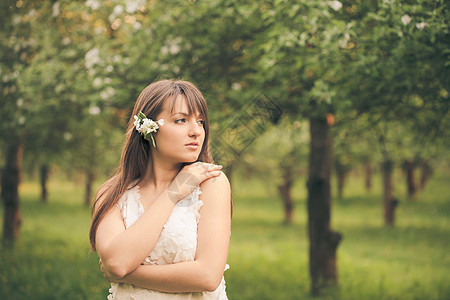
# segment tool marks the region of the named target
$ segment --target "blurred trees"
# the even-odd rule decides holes
[[[308,178],[308,227],[310,246],[310,264],[311,286],[313,293],[318,294],[323,286],[337,283],[336,256],[337,247],[341,239],[340,233],[331,230],[331,198],[330,179],[332,160],[332,142],[330,129],[334,122],[334,112],[341,109],[340,103],[336,101],[331,86],[335,72],[333,65],[334,54],[339,51],[338,42],[346,30],[345,22],[333,16],[333,11],[340,8],[331,8],[327,2],[318,2],[298,1],[294,3],[276,1],[272,3],[265,3],[258,7],[262,12],[262,18],[265,28],[256,37],[252,52],[258,53],[257,65],[260,70],[255,77],[255,82],[277,98],[284,112],[296,118],[309,120],[310,140]]]
[[[449,11],[445,1],[422,1],[408,2],[372,1],[360,6],[357,1],[349,3],[345,9],[350,30],[346,36],[343,45],[347,50],[340,61],[343,71],[338,82],[340,87],[339,94],[353,103],[358,114],[368,114],[369,125],[375,129],[381,150],[384,188],[385,224],[394,225],[394,212],[397,201],[392,192],[391,178],[394,164],[400,160],[420,156],[417,149],[424,150],[423,144],[441,144],[438,140],[445,139],[448,134],[445,123],[448,119],[449,108],[448,91],[450,87],[449,56],[448,47],[449,41]],[[405,143],[405,139],[409,139],[409,143]],[[400,152],[404,153],[400,159]]]
[[[304,174],[307,166],[309,135],[309,128],[307,122],[293,121],[291,117],[284,116],[276,126],[271,126],[256,140],[252,150],[244,154],[242,158],[243,166],[240,167],[241,172],[248,178],[256,176],[263,180],[268,188],[275,187],[282,201],[284,210],[284,224],[291,224],[293,220],[294,206],[294,201],[292,193],[292,189],[300,174]]]
[[[19,235],[20,216],[18,192],[24,143],[26,136],[27,128],[32,128],[30,120],[26,115],[28,110],[33,108],[33,104],[28,104],[24,96],[25,92],[20,88],[21,74],[31,63],[39,48],[37,42],[32,33],[33,27],[33,22],[36,18],[36,11],[33,3],[17,3],[17,8],[15,1],[3,1],[1,11],[1,17],[2,21],[0,35],[2,90],[0,133],[2,137],[2,144],[4,156],[4,165],[2,174],[1,191],[4,210],[3,242],[8,243],[14,240]],[[21,8],[22,13],[15,13]]]

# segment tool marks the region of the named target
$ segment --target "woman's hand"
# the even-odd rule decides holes
[[[198,162],[188,165],[184,166],[175,178],[168,188],[168,193],[170,200],[176,203],[182,199],[190,194],[199,184],[206,180],[220,175],[222,166],[208,163]]]

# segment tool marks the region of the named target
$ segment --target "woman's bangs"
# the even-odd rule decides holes
[[[202,118],[205,119],[207,118],[207,111],[206,106],[203,99],[201,99],[194,97],[189,97],[185,96],[186,102],[187,102],[188,110],[190,115],[197,114]]]
[[[189,116],[196,115],[200,115],[198,116],[206,120],[208,115],[206,104],[204,99],[192,94],[186,95],[186,93],[180,92],[179,92],[172,95],[172,103],[171,112],[174,113],[175,111],[176,100],[180,94],[181,94],[186,102],[186,103],[188,110],[188,112]]]

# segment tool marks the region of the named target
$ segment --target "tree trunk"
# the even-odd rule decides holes
[[[47,203],[48,201],[48,195],[47,184],[49,172],[49,166],[46,164],[42,164],[40,168],[40,174],[41,194],[41,198],[42,202]]]
[[[330,177],[332,141],[329,135],[329,125],[325,119],[312,118],[310,121],[310,130],[311,138],[309,162],[309,178],[307,183],[308,193],[307,206],[308,204],[308,229],[310,244],[309,254],[310,258],[310,265],[311,287],[313,294],[319,295],[321,288],[331,284],[336,285],[338,281],[336,262],[336,253],[338,245],[342,237],[340,233],[331,231],[330,227],[331,205]]]
[[[95,177],[93,172],[91,171],[87,171],[86,173],[85,192],[85,206],[90,206],[91,201],[92,197],[92,187]]]
[[[5,154],[5,165],[3,171],[1,185],[1,195],[4,208],[3,240],[4,245],[12,246],[14,242],[19,236],[19,232],[21,221],[20,213],[19,196],[18,191],[20,180],[21,165],[23,154],[23,144],[19,142],[15,142],[8,145]]]
[[[347,171],[345,167],[338,161],[337,160],[335,164],[337,181],[338,198],[341,199],[342,199],[343,194],[343,190],[347,173]]]
[[[392,185],[393,187],[392,180],[393,168],[393,164],[391,160],[387,159],[382,163],[383,185],[384,209],[384,217],[385,225],[393,226],[395,222],[395,210],[398,204],[398,200],[393,196]]]
[[[291,168],[287,167],[282,168],[283,174],[283,182],[278,187],[279,192],[282,199],[283,203],[285,218],[284,223],[287,224],[291,224],[292,222],[293,208],[293,201],[291,191],[292,185],[293,183],[292,172]]]
[[[414,168],[415,168],[413,160],[406,160],[404,164],[405,171],[406,173],[406,177],[407,189],[408,199],[412,200],[416,197],[416,193],[417,191],[415,182],[414,177]]]
[[[428,162],[427,160],[423,160],[421,164],[421,173],[420,184],[420,188],[423,189],[428,181],[432,173],[432,168]]]
[[[370,191],[372,186],[372,171],[371,164],[368,160],[364,165],[365,173],[365,185],[366,191]]]

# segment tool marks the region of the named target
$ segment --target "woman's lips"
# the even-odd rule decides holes
[[[191,143],[185,144],[185,148],[186,147],[189,149],[193,150],[197,150],[199,147],[197,142],[193,142]]]

